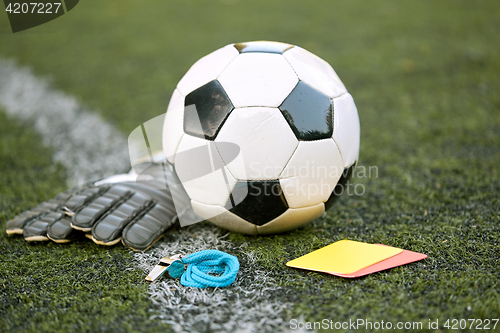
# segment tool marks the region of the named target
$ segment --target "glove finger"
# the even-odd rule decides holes
[[[71,214],[71,212],[78,211],[91,200],[107,189],[107,187],[99,188],[91,187],[88,185],[81,187],[77,187],[58,195],[55,199],[63,203],[61,208],[67,212],[65,213],[61,212],[60,218],[54,218],[47,226],[43,225],[45,228],[45,237],[57,243],[67,243],[82,237],[83,233],[71,227],[71,218],[66,213]],[[35,223],[27,232],[33,233],[35,225],[39,227],[39,232],[42,233],[42,223]]]
[[[177,220],[177,215],[171,193],[170,189],[164,187],[159,189],[157,183],[153,182],[140,182],[128,184],[128,186],[149,196],[157,203],[151,206],[139,215],[124,228],[122,234],[122,243],[126,246],[136,251],[142,250],[146,250],[162,237],[165,231],[169,229]]]
[[[154,206],[142,216],[129,223],[124,229],[122,235],[122,243],[126,246],[136,251],[142,250],[146,250],[162,237],[165,231],[171,227],[176,222],[176,215],[175,208],[172,200],[171,204],[163,202]]]
[[[98,193],[101,196],[94,196],[92,202],[83,208],[73,216],[71,226],[72,228],[86,232],[90,232],[96,221],[109,211],[112,211],[116,206],[125,201],[134,193],[129,189],[123,186],[116,185],[109,188],[103,186],[103,190]]]
[[[20,215],[13,219],[7,222],[6,229],[7,234],[23,234],[23,230],[27,224],[41,218],[51,212],[55,211],[60,210],[65,202],[74,194],[82,191],[82,187],[75,187],[59,194],[53,199],[47,202],[44,202],[32,209],[24,212]],[[28,234],[29,234],[33,231],[29,231]]]
[[[19,216],[7,222],[6,226],[6,230],[7,234],[23,234],[23,230],[26,225],[30,222],[47,214],[59,208],[60,207],[60,203],[53,201],[44,202],[33,209],[24,212]]]
[[[77,230],[71,227],[71,218],[67,216],[63,216],[61,219],[57,220],[47,226],[47,237],[51,240],[58,243],[67,243],[75,240],[80,238],[84,235],[82,231]]]
[[[48,241],[49,239],[47,236],[47,230],[48,226],[56,221],[61,219],[65,213],[57,212],[51,212],[38,219],[35,219],[28,222],[25,226],[23,230],[23,236],[26,241]]]
[[[67,199],[65,203],[65,207],[74,212],[78,211],[89,202],[107,190],[108,188],[106,185],[101,187],[91,187],[85,188],[81,191],[78,192],[72,195]]]
[[[137,192],[120,205],[114,207],[114,209],[95,223],[92,229],[92,238],[95,243],[102,245],[113,245],[119,242],[121,238],[122,231],[128,223],[132,221],[135,217],[143,215],[154,203],[150,196]]]

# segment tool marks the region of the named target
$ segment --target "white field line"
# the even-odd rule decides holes
[[[224,251],[232,250],[237,253],[240,264],[240,270],[234,283],[229,288],[209,289],[188,288],[181,285],[178,280],[163,277],[152,283],[149,289],[153,303],[155,317],[171,325],[176,332],[229,332],[233,333],[248,332],[280,332],[289,331],[290,324],[285,318],[285,310],[292,307],[292,304],[281,300],[278,294],[283,292],[264,269],[258,265],[256,256],[252,253],[245,250],[245,246],[238,248],[224,239],[220,229],[207,223],[200,223],[168,233],[164,238],[164,241],[149,251],[134,254],[139,266],[146,274],[158,263],[158,259],[178,253],[187,254],[202,250],[213,249]]]
[[[151,316],[170,324],[176,332],[192,332],[211,331],[235,333],[240,332],[282,332],[289,331],[289,324],[285,318],[285,309],[290,308],[293,304],[283,302],[277,293],[281,290],[262,268],[257,264],[255,255],[244,250],[235,248],[233,244],[224,240],[218,228],[205,223],[198,224],[170,232],[149,251],[134,254],[135,262],[131,264],[141,267],[146,273],[164,256],[176,253],[190,253],[206,249],[234,250],[238,252],[241,266],[237,279],[233,285],[223,289],[207,290],[183,287],[178,281],[165,278],[151,284],[149,290],[152,303]],[[64,165],[69,173],[69,181],[73,184],[96,179],[127,171],[130,167],[126,138],[92,111],[80,105],[75,98],[50,87],[47,81],[34,76],[29,68],[19,67],[13,61],[0,59],[0,105],[10,117],[23,121],[34,128],[41,136],[46,144],[54,149],[53,160]]]

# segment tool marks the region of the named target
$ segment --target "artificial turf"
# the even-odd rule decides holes
[[[500,249],[499,245],[500,85],[500,3],[483,1],[397,2],[382,1],[342,2],[265,1],[175,2],[123,1],[83,1],[68,14],[43,26],[11,35],[5,18],[0,16],[0,55],[33,67],[36,74],[51,78],[53,86],[74,96],[98,111],[126,134],[143,122],[163,112],[177,81],[196,59],[230,42],[264,39],[282,41],[303,46],[331,63],[356,101],[361,121],[360,166],[378,168],[367,178],[358,172],[354,181],[365,194],[343,197],[326,216],[299,230],[287,234],[268,237],[249,237],[233,233],[228,237],[237,244],[244,243],[260,257],[259,262],[283,287],[282,299],[296,304],[287,314],[287,319],[319,320],[326,318],[341,322],[360,318],[375,321],[422,321],[440,319],[500,318],[499,272]],[[148,320],[148,301],[140,270],[123,270],[130,265],[131,255],[122,247],[102,248],[83,241],[66,247],[54,244],[30,245],[18,238],[4,236],[6,220],[65,188],[64,170],[50,161],[50,152],[26,126],[0,116],[0,222],[1,329],[29,328],[47,331],[74,329],[139,331],[145,328],[161,329],[159,322]],[[342,238],[390,245],[428,254],[427,260],[353,280],[286,268],[284,262]]]

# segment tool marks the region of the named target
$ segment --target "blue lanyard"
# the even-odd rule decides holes
[[[233,283],[239,270],[239,262],[236,257],[221,251],[215,250],[204,250],[182,257],[178,255],[168,258],[163,258],[146,279],[152,281],[163,274],[166,270],[172,278],[179,278],[182,285],[189,287],[205,288],[210,287],[226,287]],[[184,268],[187,264],[187,269]]]

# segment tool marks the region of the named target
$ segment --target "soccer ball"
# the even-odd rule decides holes
[[[294,229],[321,216],[339,196],[352,174],[358,159],[360,130],[358,115],[354,101],[337,75],[328,63],[302,48],[284,43],[260,41],[228,45],[202,58],[193,65],[180,81],[171,98],[165,117],[163,132],[163,150],[171,169],[177,174],[191,201],[192,208],[200,217],[226,229],[253,235],[278,233]]]

